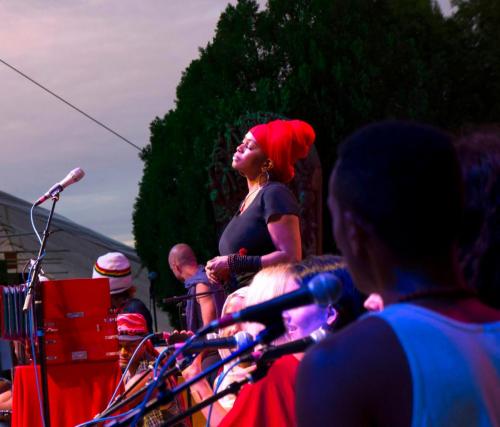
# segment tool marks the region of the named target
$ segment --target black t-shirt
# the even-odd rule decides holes
[[[288,187],[283,184],[276,182],[271,182],[262,188],[254,199],[241,214],[239,210],[227,225],[220,238],[219,243],[219,249],[220,255],[226,255],[235,253],[239,253],[241,249],[245,250],[247,255],[256,255],[260,256],[268,254],[276,250],[268,230],[267,225],[271,216],[276,215],[299,215],[299,208],[298,203],[295,197]]]

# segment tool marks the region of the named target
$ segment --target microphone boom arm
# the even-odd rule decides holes
[[[171,426],[175,425],[180,421],[186,418],[208,406],[214,403],[223,397],[229,394],[237,394],[243,385],[244,385],[251,381],[251,377],[249,376],[239,381],[233,382],[226,388],[197,404],[192,406],[186,410],[165,421],[164,426]]]
[[[175,304],[187,300],[199,297],[208,295],[212,295],[216,293],[225,292],[223,291],[225,290],[221,289],[220,290],[201,292],[196,294],[190,295],[172,296],[174,297],[164,298],[162,301],[163,304]]]
[[[268,343],[280,336],[285,330],[282,318],[281,321],[267,327],[257,335],[254,341],[244,346],[232,353],[226,358],[215,363],[204,370],[194,377],[171,390],[161,390],[163,382],[164,375],[159,379],[160,389],[158,396],[148,401],[144,409],[143,415],[167,403],[170,403],[176,396],[207,375],[217,370],[229,362],[243,355],[248,352],[258,344],[264,343]],[[118,422],[112,422],[109,427],[127,426],[139,413],[139,408],[136,408]]]

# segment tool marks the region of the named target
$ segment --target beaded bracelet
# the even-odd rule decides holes
[[[255,272],[259,271],[262,267],[261,260],[261,256],[252,256],[246,255],[232,254],[228,256],[228,264],[230,272],[236,274],[248,272]]]

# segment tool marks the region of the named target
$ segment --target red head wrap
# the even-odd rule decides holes
[[[148,332],[147,324],[145,318],[141,314],[135,313],[125,313],[117,315],[117,326],[119,338],[121,340],[139,340],[143,338]]]
[[[299,120],[276,120],[268,123],[255,126],[250,131],[259,146],[273,163],[272,173],[278,181],[286,183],[290,181],[294,175],[294,165],[298,159],[306,157],[315,139],[315,133],[312,127],[306,122]]]

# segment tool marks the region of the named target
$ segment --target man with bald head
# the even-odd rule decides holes
[[[177,279],[183,282],[187,290],[189,296],[194,296],[187,300],[186,309],[186,317],[187,329],[194,331],[213,320],[219,317],[225,297],[222,287],[216,284],[212,284],[208,279],[203,266],[198,264],[196,256],[190,246],[184,243],[179,243],[171,248],[168,259],[170,268]],[[201,295],[197,297],[195,295],[207,293],[208,292],[214,292],[210,294]]]

